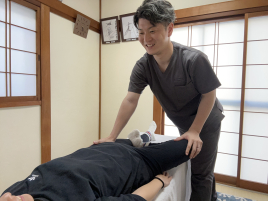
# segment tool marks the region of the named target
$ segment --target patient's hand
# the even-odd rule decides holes
[[[24,194],[19,197],[18,196],[14,196],[10,193],[5,193],[1,198],[0,196],[0,201],[34,201],[33,197],[32,196],[28,194]]]
[[[172,175],[171,177],[167,172],[163,172],[165,173],[155,176],[161,179],[164,183],[164,187],[167,187],[170,183],[172,179]]]
[[[101,139],[93,142],[93,144],[97,145],[98,144],[106,142],[115,142],[115,139],[109,136],[105,138],[103,138]]]
[[[159,192],[160,191],[162,186],[163,186],[162,182],[161,182],[157,179],[153,179],[152,181],[147,184],[142,186],[134,191],[132,194],[134,194],[138,195],[142,197],[147,201],[152,201]],[[157,175],[156,177],[157,177],[163,181],[164,183],[164,187],[168,186],[169,185],[172,178],[166,171],[165,173]]]

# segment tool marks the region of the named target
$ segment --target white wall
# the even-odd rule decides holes
[[[0,194],[9,186],[15,182],[24,179],[28,176],[35,166],[39,165],[41,161],[41,150],[40,113],[40,106],[32,106],[30,107],[4,108],[0,109],[0,166]]]
[[[94,140],[98,139],[99,95],[99,90],[98,86],[99,82],[99,34],[90,30],[86,39],[73,34],[74,23],[59,16],[51,13],[50,17],[51,47],[51,91],[52,123],[52,136],[51,140],[52,150],[52,159],[68,154],[80,148],[91,145]],[[64,0],[63,3],[98,21],[99,21],[99,1],[93,0]]]
[[[99,34],[90,30],[86,39],[73,34],[73,29],[74,23],[67,20],[54,14],[50,14],[51,54],[51,83],[52,129],[52,158],[62,156],[82,147],[89,146],[92,142],[98,138],[98,124],[99,90],[98,86],[99,80]],[[37,165],[41,164],[41,155],[40,106],[33,106],[31,107],[21,107],[0,109],[0,140],[1,144],[0,149],[0,194],[8,187],[15,182],[26,178]],[[99,0],[65,0],[62,2],[68,5],[94,19],[99,22]]]
[[[138,41],[132,42],[121,42],[117,44],[112,44],[102,45],[102,93],[101,134],[103,138],[109,135],[112,129],[120,106],[123,99],[127,93],[129,79],[132,69],[139,58],[142,57],[145,52],[144,48],[140,45]],[[148,86],[141,96],[138,106],[133,116],[125,128],[124,128],[119,137],[123,138],[134,129],[138,129],[141,131],[145,131],[153,119],[153,95]],[[144,0],[102,0],[102,18],[117,16],[134,12],[141,4]],[[175,10],[209,4],[222,2],[225,0],[193,0],[189,1],[183,0],[170,0],[171,4],[174,6]]]
[[[52,137],[51,141],[52,145],[52,159],[58,157],[68,154],[82,147],[89,146],[94,140],[98,139],[99,87],[98,89],[99,79],[99,34],[90,30],[86,39],[73,34],[73,29],[74,23],[64,19],[54,14],[50,14],[51,30],[51,92],[52,126]]]

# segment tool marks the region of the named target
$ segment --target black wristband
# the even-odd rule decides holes
[[[160,178],[156,177],[154,178],[157,179],[162,182],[163,185],[161,189],[164,187],[164,183]]]

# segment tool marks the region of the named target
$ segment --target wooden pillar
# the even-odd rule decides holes
[[[42,3],[41,5],[41,163],[47,162],[51,160],[51,97],[50,76],[50,8]]]

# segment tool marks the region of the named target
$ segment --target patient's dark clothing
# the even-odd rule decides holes
[[[136,189],[152,180],[155,176],[184,162],[190,158],[184,154],[187,144],[186,140],[176,142],[170,141],[157,145],[140,148],[136,148],[128,145],[129,140],[118,140],[117,143],[108,142],[81,149],[69,155],[51,161],[39,166],[33,171],[29,177],[22,181],[16,183],[7,189],[4,193],[9,192],[14,195],[27,194],[32,195],[35,200],[48,201],[139,201],[145,201],[145,199],[137,195],[132,194]]]

